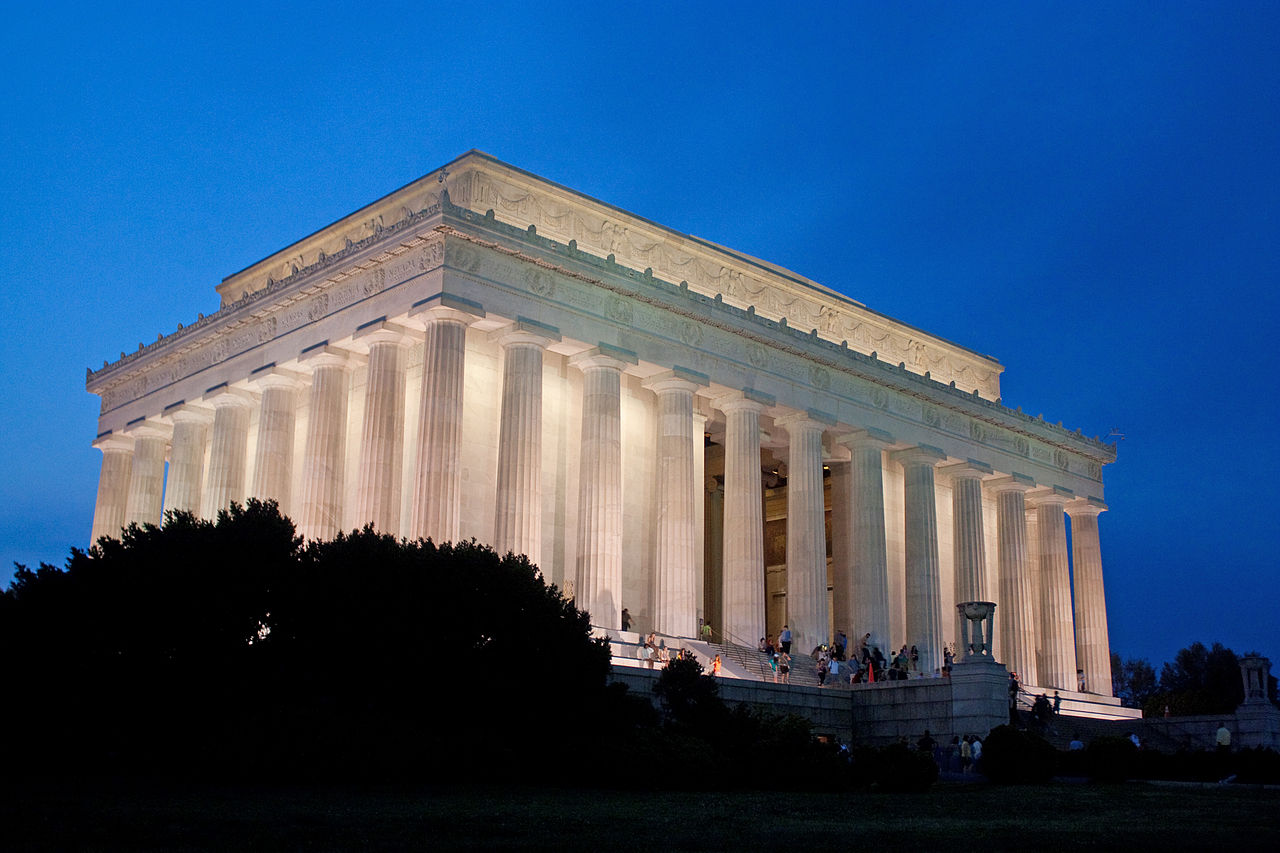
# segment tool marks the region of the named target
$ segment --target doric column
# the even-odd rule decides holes
[[[525,554],[536,565],[541,559],[541,494],[543,351],[549,343],[560,340],[558,330],[521,317],[500,339],[503,351],[503,367],[497,472],[494,546],[501,553]]]
[[[311,383],[308,393],[309,413],[303,459],[302,491],[297,532],[308,539],[329,540],[343,529],[347,420],[351,355],[326,344],[319,344],[304,351],[299,359],[303,368],[311,372]]]
[[[942,640],[940,590],[940,572],[938,552],[934,467],[946,455],[940,450],[926,444],[894,453],[894,459],[904,468],[905,584],[907,645],[916,645],[920,652],[920,670],[930,674],[942,664]]]
[[[415,315],[425,326],[422,382],[419,406],[419,427],[412,516],[408,531],[412,538],[432,539],[438,543],[458,541],[460,534],[461,459],[466,339],[467,326],[474,317],[463,311],[443,304],[433,303]]]
[[[985,544],[983,524],[982,477],[993,474],[991,466],[971,459],[964,462],[946,466],[940,471],[950,478],[952,489],[954,603],[988,601],[986,582]],[[956,612],[956,637],[961,638],[964,616]],[[957,656],[967,650],[957,648]]]
[[[765,406],[772,403],[754,391],[718,399],[713,405],[726,414],[725,475],[723,522],[723,625],[714,628],[723,632],[727,642],[753,645],[765,632],[763,517],[759,417]]]
[[[292,517],[294,513],[291,491],[298,389],[301,384],[297,375],[269,365],[252,372],[249,383],[261,394],[254,470],[249,495],[265,500],[275,499],[278,503],[281,513]]]
[[[379,319],[360,327],[354,337],[357,344],[368,346],[368,366],[359,473],[356,522],[361,525],[371,522],[378,531],[396,536],[400,535],[405,392],[405,352],[411,340],[408,329]]]
[[[830,621],[827,591],[825,516],[822,433],[829,425],[828,419],[814,412],[801,412],[777,418],[774,423],[785,428],[790,435],[787,487],[787,528],[786,549],[787,571],[787,621],[793,633],[796,648],[806,654],[816,646],[829,642]]]
[[[202,516],[215,519],[219,511],[225,509],[233,502],[244,502],[245,496],[247,441],[251,408],[255,401],[250,392],[229,388],[225,383],[210,389],[204,399],[215,407],[212,429],[209,466],[205,486]]]
[[[200,516],[204,474],[205,454],[209,436],[209,427],[213,417],[212,411],[205,407],[184,402],[166,409],[165,414],[173,424],[167,480],[164,497],[164,511],[185,511]]]
[[[883,451],[894,440],[887,432],[867,428],[842,437],[838,440],[849,447],[851,453],[850,470],[852,497],[852,569],[852,615],[848,631],[851,644],[857,644],[866,633],[871,633],[870,645],[879,648],[887,654],[890,650],[887,551],[883,477]]]
[[[695,533],[698,519],[696,492],[701,492],[701,481],[696,478],[696,454],[701,451],[701,434],[695,432],[693,397],[696,388],[706,380],[680,368],[655,377],[644,384],[657,395],[657,459],[654,595],[654,629],[661,634],[693,638],[697,633],[698,564],[699,560]]]
[[[162,518],[162,501],[165,473],[165,461],[169,445],[170,427],[156,421],[141,421],[126,428],[135,441],[125,514],[126,524],[130,523],[159,525]]]
[[[695,626],[698,614],[708,614],[710,605],[706,597],[708,570],[706,557],[707,533],[706,446],[706,435],[707,415],[695,410],[693,414],[694,500],[693,520],[694,536],[695,617]]]
[[[852,538],[853,510],[851,462],[832,458],[828,463],[830,470],[832,527],[831,533],[832,541],[831,545],[832,557],[829,579],[832,590],[832,615],[834,631],[844,631],[847,638],[855,642],[862,634],[854,634],[854,611],[852,570],[853,564],[853,543]]]
[[[101,537],[106,536],[118,538],[126,518],[126,507],[132,466],[134,442],[132,438],[107,432],[99,436],[93,443],[103,454],[91,533],[90,545],[96,544]]]
[[[1036,659],[1035,600],[1031,577],[1027,569],[1027,535],[1025,493],[1034,487],[1034,480],[1017,473],[987,482],[987,488],[996,495],[999,581],[1000,633],[1002,656],[1009,669],[1017,673],[1020,681],[1028,685],[1039,685]]]
[[[1071,690],[1077,689],[1075,643],[1072,615],[1072,603],[1064,507],[1075,496],[1070,490],[1058,487],[1030,491],[1028,498],[1037,511],[1041,599],[1039,611],[1041,650],[1040,686]]]
[[[1112,696],[1110,653],[1099,534],[1098,515],[1108,508],[1098,498],[1076,499],[1065,506],[1071,520],[1074,578],[1075,647],[1078,668],[1083,669],[1086,691]]]
[[[577,606],[590,614],[593,625],[615,628],[619,625],[622,603],[621,375],[628,362],[634,363],[635,357],[615,348],[602,345],[572,358],[571,365],[583,372],[581,439],[580,443],[578,541],[575,600]]]

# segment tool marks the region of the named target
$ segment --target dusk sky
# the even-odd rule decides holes
[[[1093,436],[1119,430],[1117,462],[1104,470],[1103,558],[1112,649],[1161,663],[1195,639],[1280,658],[1280,611],[1276,346],[1280,333],[1280,8],[1274,2],[967,3],[699,4],[412,3],[14,4],[0,30],[0,261],[3,265],[0,487],[0,585],[9,582],[11,562],[62,564],[72,546],[87,547],[101,455],[92,446],[99,400],[84,390],[85,370],[218,309],[217,282],[473,148],[657,222],[784,266],[891,316],[1001,360],[1003,402]]]

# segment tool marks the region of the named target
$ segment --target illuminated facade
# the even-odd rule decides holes
[[[789,623],[799,650],[829,640],[836,629],[886,648],[917,644],[926,674],[941,665],[943,647],[960,637],[956,602],[996,601],[996,655],[1031,685],[1075,692],[1079,668],[1090,691],[1110,694],[1109,650],[1097,517],[1103,509],[1102,466],[1114,460],[1113,447],[1001,405],[999,362],[889,318],[794,273],[634,216],[473,151],[445,167],[221,282],[221,310],[88,374],[87,389],[102,398],[97,441],[103,458],[92,536],[115,535],[127,522],[159,523],[166,508],[206,514],[250,496],[276,499],[309,538],[370,523],[397,536],[479,540],[528,555],[603,626],[616,627],[624,606],[641,629],[693,637],[703,617],[729,640],[747,645]]]

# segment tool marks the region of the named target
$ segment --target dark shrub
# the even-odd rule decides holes
[[[1057,758],[1057,754],[1053,747],[1041,738],[1004,725],[993,729],[984,743],[981,771],[991,781],[1004,784],[1031,783],[1047,781],[1054,773]]]
[[[1134,778],[1138,770],[1138,749],[1127,737],[1101,736],[1092,741],[1086,749],[1086,764],[1090,777],[1096,780],[1113,782]]]
[[[936,781],[939,774],[938,768],[931,756],[902,744],[895,744],[880,750],[879,763],[875,776],[876,783],[881,789],[897,792],[921,792],[926,790]]]

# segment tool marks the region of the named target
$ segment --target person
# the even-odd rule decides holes
[[[789,656],[791,650],[792,640],[792,633],[788,625],[784,624],[783,629],[779,636],[779,642],[783,653]]]
[[[825,653],[819,655],[817,662],[817,673],[820,688],[824,686],[829,670],[829,666]]]
[[[1010,725],[1016,726],[1018,722],[1017,699],[1020,690],[1020,686],[1016,672],[1011,671],[1008,684],[1008,699],[1009,717]]]
[[[960,742],[961,773],[968,773],[972,762],[972,748],[970,740],[970,736],[966,735]]]
[[[857,658],[851,658],[847,664],[847,669],[849,670],[848,681],[850,685],[861,682],[861,666]]]
[[[1059,716],[1062,701],[1059,692],[1055,689],[1052,702],[1054,716]]]
[[[1139,738],[1136,733],[1131,731],[1128,735],[1128,739],[1133,743],[1136,748],[1141,748],[1141,744]]]
[[[776,653],[777,647],[772,635],[768,635],[766,638],[766,653],[772,656]]]
[[[791,665],[791,655],[784,649],[779,656],[779,671],[782,683],[789,683],[789,676]]]
[[[857,652],[860,659],[864,658],[868,653],[868,649],[870,645],[871,635],[868,631],[862,638],[859,643],[858,652]]]
[[[846,634],[841,630],[837,630],[834,643],[834,652],[833,659],[836,661],[844,661],[846,656],[845,652],[848,640]]]
[[[778,683],[779,671],[779,665],[777,653],[772,653],[769,660],[774,683]]]
[[[722,665],[721,656],[717,653],[713,659],[711,667],[711,674],[714,678],[720,674]]]
[[[1084,671],[1083,669],[1077,669],[1077,674],[1078,692],[1086,692],[1086,681]]]
[[[920,654],[917,646],[913,644],[910,649],[909,660],[910,658],[910,671],[918,673],[919,671],[919,666]]]
[[[960,753],[961,751],[960,740],[958,736],[954,736],[947,750],[945,769],[949,772],[956,772],[958,768],[957,765],[960,760]]]
[[[623,608],[621,612],[621,631],[630,631],[631,623],[631,617],[627,608]]]
[[[971,743],[971,758],[973,766],[976,772],[981,772],[980,761],[981,761],[983,746],[979,736],[973,735]]]
[[[1078,736],[1070,740],[1069,749],[1071,751],[1084,751],[1084,745]]]
[[[711,642],[713,637],[713,630],[709,621],[703,623],[701,630],[701,639],[705,642]]]
[[[1225,722],[1221,722],[1215,736],[1216,750],[1219,753],[1226,753],[1230,751],[1231,743],[1231,731],[1226,727]]]
[[[762,653],[766,652],[767,645],[766,644],[766,637],[760,637],[758,644],[758,651]]]
[[[1041,692],[1034,701],[1032,711],[1033,716],[1037,722],[1043,726],[1047,726],[1052,714],[1051,705],[1046,695]]]
[[[932,755],[934,749],[936,745],[936,741],[932,738],[928,729],[925,729],[924,733],[917,743],[917,749],[921,752]]]

